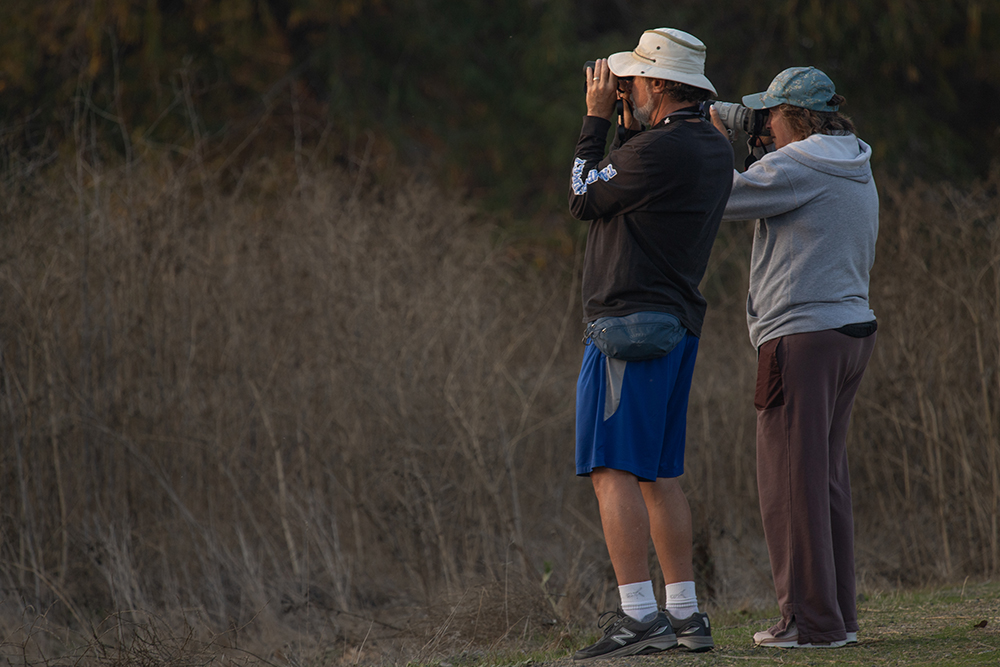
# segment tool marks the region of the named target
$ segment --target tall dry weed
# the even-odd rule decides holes
[[[469,208],[416,181],[369,191],[360,177],[320,170],[290,178],[267,160],[247,168],[237,189],[222,186],[196,162],[190,172],[155,158],[115,170],[81,158],[76,169],[6,181],[1,269],[3,464],[0,584],[22,609],[47,610],[49,620],[84,627],[107,612],[143,609],[223,628],[270,619],[360,644],[376,617],[398,635],[401,618],[475,587],[502,582],[512,601],[528,582],[548,617],[556,613],[539,589],[543,560],[567,564],[593,536],[581,537],[578,520],[559,521],[565,507],[587,502],[570,469],[574,340],[580,326],[572,254],[543,272],[524,259]]]
[[[904,188],[890,183],[882,188],[883,217],[875,269],[872,278],[872,301],[880,320],[879,340],[859,402],[855,430],[861,463],[855,466],[855,503],[862,511],[861,534],[868,537],[863,550],[871,573],[887,580],[916,583],[974,575],[992,576],[1000,569],[997,518],[1000,508],[1000,483],[998,463],[1000,403],[1000,205],[997,198],[998,177],[963,191],[951,186],[918,184]]]
[[[402,660],[518,640],[554,625],[583,622],[616,600],[590,485],[573,475],[573,395],[580,356],[579,252],[552,253],[543,269],[469,206],[418,180],[376,186],[361,174],[261,159],[229,179],[211,159],[170,160],[150,154],[117,168],[82,152],[74,162],[8,171],[0,190],[0,577],[6,626],[61,628],[85,639],[125,612],[163,621],[118,623],[120,647],[148,650],[150,632],[181,645],[194,627],[202,647],[264,646],[339,662]],[[967,191],[882,184],[882,229],[871,289],[880,338],[855,410],[850,447],[858,528],[858,569],[868,586],[994,574],[998,558],[997,364],[1000,357],[1000,293],[997,182]],[[695,516],[697,577],[703,596],[731,606],[769,603],[770,576],[756,509],[752,391],[756,367],[743,316],[750,234],[735,224],[721,234],[704,287],[711,303],[690,403],[686,484]],[[49,641],[31,649],[37,657],[67,644]]]

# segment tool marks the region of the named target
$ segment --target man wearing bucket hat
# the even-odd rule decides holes
[[[707,302],[698,291],[732,183],[733,150],[698,110],[716,91],[704,74],[705,45],[680,29],[661,28],[644,32],[634,51],[617,53],[587,69],[587,114],[577,145],[569,196],[570,211],[578,219],[590,221],[582,283],[586,344],[577,389],[576,474],[591,478],[621,599],[618,609],[602,615],[603,639],[573,655],[579,661],[659,651],[679,646],[700,652],[714,647],[707,615],[699,610],[693,578],[691,511],[678,479],[683,470],[688,395]],[[658,608],[646,559],[651,537],[666,584],[666,609]],[[616,98],[625,102],[624,130],[604,155]]]
[[[878,227],[878,197],[870,166],[871,148],[856,136],[852,121],[838,112],[844,98],[836,93],[832,79],[815,67],[794,67],[777,74],[766,91],[742,98],[747,107],[768,110],[767,126],[775,147],[741,173],[736,172],[724,220],[757,220],[752,249],[747,315],[751,343],[759,351],[755,403],[757,411],[757,477],[762,520],[782,619],[772,627],[753,636],[756,645],[781,648],[832,648],[858,641],[852,507],[846,440],[854,400],[875,344],[877,325],[868,300],[870,270],[873,264]],[[713,109],[713,121],[721,132],[725,131]]]

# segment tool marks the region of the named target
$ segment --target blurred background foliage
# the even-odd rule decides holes
[[[725,101],[763,89],[777,72],[790,65],[812,64],[829,72],[849,101],[845,108],[874,148],[879,168],[904,178],[962,181],[986,175],[1000,146],[996,109],[1000,107],[1000,3],[981,0],[864,0],[848,3],[821,3],[814,0],[735,0],[711,9],[694,0],[661,3],[648,0],[513,0],[485,3],[444,0],[6,0],[0,4],[0,129],[6,151],[73,149],[73,123],[89,112],[104,124],[95,130],[125,154],[141,143],[186,149],[204,136],[231,140],[230,150],[253,131],[283,146],[320,145],[333,160],[357,167],[364,160],[381,174],[393,174],[392,165],[409,166],[498,207],[547,212],[562,210],[565,174],[584,107],[580,68],[585,60],[633,47],[642,29],[665,25],[687,29],[708,43],[708,73]]]

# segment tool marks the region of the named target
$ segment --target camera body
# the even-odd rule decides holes
[[[586,75],[588,67],[592,72],[596,71],[596,61],[590,60],[585,63],[583,68],[585,76]]]
[[[716,101],[710,105],[716,109],[723,124],[729,132],[730,136],[737,129],[741,130],[749,135],[770,136],[770,132],[766,127],[768,110],[755,110],[736,103]]]

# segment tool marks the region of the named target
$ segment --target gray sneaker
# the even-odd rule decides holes
[[[604,632],[604,636],[597,643],[579,650],[573,656],[574,661],[581,662],[623,656],[656,653],[672,648],[678,644],[677,640],[670,622],[664,612],[658,611],[652,619],[644,622],[637,621],[622,612],[620,607],[614,611],[608,611],[601,615],[598,625]]]
[[[668,620],[674,629],[678,644],[693,652],[701,652],[708,651],[715,647],[711,632],[709,619],[707,613],[701,612],[694,613],[687,618],[682,620],[678,619],[668,612],[665,612]]]
[[[755,633],[753,639],[755,646],[775,648],[839,648],[848,644],[850,636],[844,640],[822,643],[800,643],[794,618],[787,626],[785,631],[776,635],[770,630]],[[856,633],[854,633],[854,643],[856,643]]]

